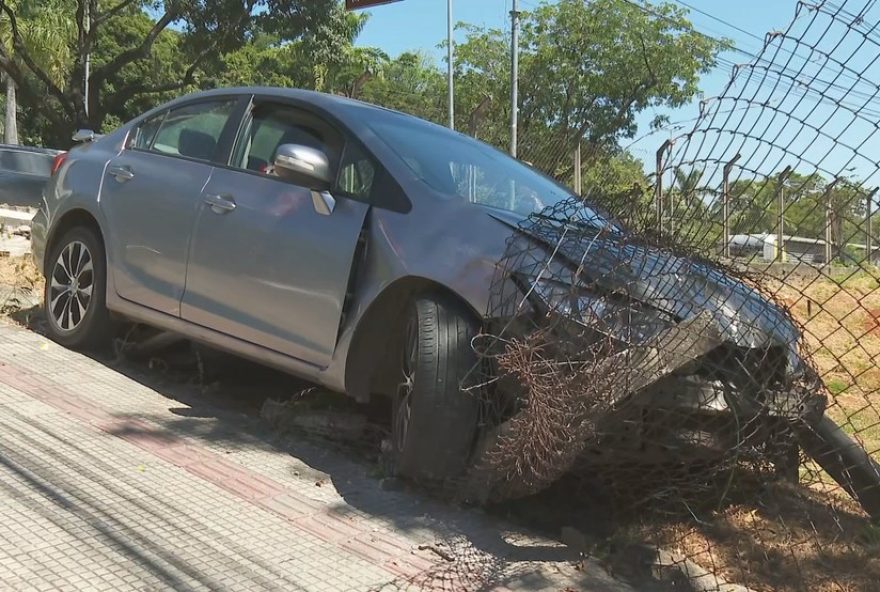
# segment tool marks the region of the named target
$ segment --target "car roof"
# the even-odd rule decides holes
[[[285,87],[255,86],[245,87],[223,87],[190,93],[176,98],[141,114],[129,123],[142,121],[166,109],[172,109],[189,102],[218,97],[257,95],[291,99],[329,112],[353,126],[357,126],[370,119],[370,113],[398,117],[412,125],[439,129],[472,139],[463,134],[414,115],[347,97],[310,90]]]
[[[354,111],[362,113],[366,110],[371,110],[384,113],[392,113],[419,121],[425,121],[414,116],[401,112],[347,97],[310,90],[282,87],[252,86],[248,87],[227,87],[195,92],[178,98],[164,105],[169,106],[176,103],[215,96],[244,95],[250,94],[293,99],[330,110],[350,113]]]
[[[8,144],[4,144],[0,143],[0,150],[4,150],[21,152],[45,154],[54,156],[61,152],[60,150],[38,147]]]

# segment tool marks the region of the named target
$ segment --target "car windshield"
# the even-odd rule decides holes
[[[570,190],[519,161],[488,145],[444,128],[397,114],[375,117],[369,126],[409,167],[420,179],[438,192],[462,198],[474,203],[514,212],[526,216],[573,197]],[[596,226],[605,226],[609,221],[592,208],[585,205],[579,218]]]

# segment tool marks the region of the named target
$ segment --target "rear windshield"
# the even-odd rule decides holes
[[[47,177],[50,175],[53,158],[52,154],[34,153],[12,150],[0,150],[0,170],[9,171]]]

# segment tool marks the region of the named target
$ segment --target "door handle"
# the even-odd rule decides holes
[[[112,166],[108,168],[108,174],[114,177],[120,183],[128,181],[134,178],[134,174],[129,167],[125,166]]]
[[[233,198],[226,196],[211,194],[209,194],[204,197],[204,203],[208,204],[213,212],[219,214],[224,214],[234,210],[236,208],[236,204]]]

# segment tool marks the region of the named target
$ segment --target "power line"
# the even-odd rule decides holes
[[[731,23],[717,16],[696,7],[682,0],[673,0],[677,3],[687,8],[692,11],[703,15],[722,24],[731,28],[763,43],[763,38],[749,31]]]
[[[821,94],[799,77],[803,74],[803,70],[790,70],[787,66],[783,66],[777,74],[781,76],[786,76],[792,80],[783,81],[790,89],[796,87],[803,92]],[[754,60],[755,64],[762,61],[778,67],[778,65],[765,58],[705,33],[693,27],[693,32],[706,39],[725,46]],[[870,102],[878,102],[876,95],[858,91],[851,87],[841,86],[814,76],[812,80],[854,96],[860,96]],[[672,18],[634,0],[621,0],[650,16],[674,23]],[[845,71],[841,71],[836,74],[847,78],[856,83],[863,82],[861,78]],[[806,58],[798,55],[795,51],[789,50],[779,45],[778,50],[808,62]],[[716,58],[716,62],[732,66],[736,65],[722,58]],[[698,11],[731,26],[736,27],[720,19],[703,11]],[[679,0],[674,0],[689,8],[688,4]],[[832,99],[825,97],[826,102]],[[853,105],[846,105],[852,109]],[[754,36],[751,32],[747,34]]]

